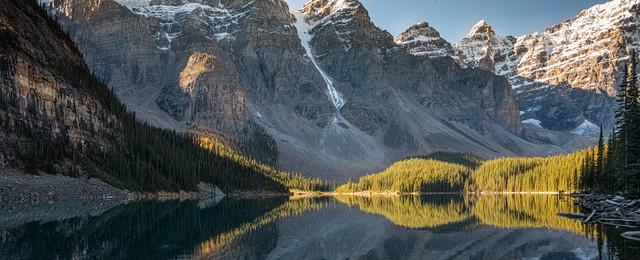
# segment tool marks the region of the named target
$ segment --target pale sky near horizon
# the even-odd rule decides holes
[[[498,34],[503,36],[510,35],[518,36],[544,30],[553,25],[574,17],[582,10],[597,4],[607,2],[607,0],[461,0],[361,0],[377,26],[390,32],[395,36],[409,27],[419,21],[426,21],[438,30],[447,41],[454,42],[465,36],[471,27],[479,20],[486,20]],[[299,9],[307,0],[287,0],[292,8]]]

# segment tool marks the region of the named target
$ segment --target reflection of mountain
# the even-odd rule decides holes
[[[388,259],[463,258],[494,259],[553,256],[557,253],[570,257],[577,248],[585,248],[593,256],[593,245],[582,235],[580,223],[555,217],[556,211],[575,211],[570,201],[554,196],[523,195],[466,197],[461,195],[441,195],[421,197],[359,197],[317,198],[258,200],[226,200],[209,207],[198,207],[198,202],[140,202],[119,206],[98,217],[79,217],[58,222],[42,223],[35,222],[0,231],[0,259],[32,258],[39,259],[69,259],[73,258],[106,259],[169,259],[182,258],[205,259],[336,259],[367,257]]]
[[[469,221],[476,220],[478,225],[487,225],[503,228],[543,228],[564,230],[579,233],[583,232],[583,226],[578,222],[570,219],[558,217],[557,212],[579,212],[578,208],[571,203],[571,199],[565,197],[532,195],[505,195],[483,196],[440,195],[436,196],[380,197],[369,197],[341,196],[336,199],[351,207],[357,206],[361,211],[383,216],[393,223],[401,227],[437,229],[452,225],[447,230],[454,226],[465,227],[471,227]]]
[[[423,198],[415,197],[341,197],[336,200],[348,203],[325,208],[320,211],[308,212],[298,217],[284,220],[278,222],[279,236],[276,248],[268,255],[267,259],[526,259],[591,259],[598,254],[595,245],[580,233],[568,232],[554,228],[507,228],[507,224],[496,227],[491,223],[484,223],[473,213],[478,209],[472,204],[483,198],[466,199],[462,196],[428,196]],[[530,206],[507,205],[510,210],[521,213],[513,214],[500,213],[515,218],[526,215],[523,209]],[[511,200],[515,203],[537,203],[536,199]],[[407,221],[402,214],[423,214]],[[460,209],[459,213],[445,214],[448,208],[456,210]],[[437,216],[444,218],[430,221],[426,218]],[[424,225],[424,228],[406,228],[411,225],[417,226]],[[450,221],[457,217],[464,220],[460,222]],[[549,199],[550,203],[566,203]],[[550,219],[556,212],[547,212]],[[459,216],[471,216],[465,220]],[[431,210],[439,213],[425,213]]]
[[[0,259],[32,258],[39,259],[59,258],[63,259],[78,258],[123,259],[157,259],[174,258],[186,255],[196,258],[262,258],[273,249],[278,230],[274,223],[284,217],[301,214],[308,210],[317,210],[327,205],[327,200],[319,198],[308,198],[286,201],[282,199],[256,200],[225,200],[214,206],[203,208],[195,201],[145,202],[132,203],[114,208],[98,217],[78,217],[58,222],[42,223],[32,222],[6,231],[5,239],[0,241]]]

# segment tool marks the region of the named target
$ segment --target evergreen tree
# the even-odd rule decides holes
[[[600,185],[603,184],[605,180],[604,176],[605,176],[604,170],[605,154],[605,144],[602,124],[600,127],[600,131],[598,144],[596,154],[596,161],[595,178],[596,182],[598,185],[598,189],[602,189],[604,188]]]
[[[625,138],[626,151],[625,162],[626,175],[629,176],[631,184],[633,185],[633,191],[640,195],[640,112],[639,91],[637,75],[637,63],[636,54],[635,50],[631,52],[628,73],[628,83],[626,91],[626,97],[628,104],[628,110],[625,116],[625,120],[628,128],[627,136]]]

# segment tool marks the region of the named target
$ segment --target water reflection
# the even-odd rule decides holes
[[[75,217],[60,221],[21,223],[0,221],[0,259],[284,259],[517,259],[526,258],[549,259],[582,259],[586,258],[639,259],[640,246],[637,242],[621,239],[619,235],[623,230],[597,226],[583,226],[580,222],[556,216],[556,212],[575,212],[580,210],[566,197],[534,195],[474,196],[436,195],[421,197],[359,197],[347,196],[310,198],[206,201],[135,202],[113,208],[99,216]]]

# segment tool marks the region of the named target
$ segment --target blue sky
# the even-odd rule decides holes
[[[483,19],[488,21],[497,33],[504,36],[509,35],[517,36],[543,30],[550,26],[571,18],[577,15],[580,11],[596,4],[607,2],[607,0],[361,0],[369,12],[376,25],[396,35],[418,21],[425,20],[440,31],[444,38],[451,42],[456,42],[467,34],[468,30],[478,21]],[[288,0],[289,4],[296,9],[301,6],[308,0]]]

